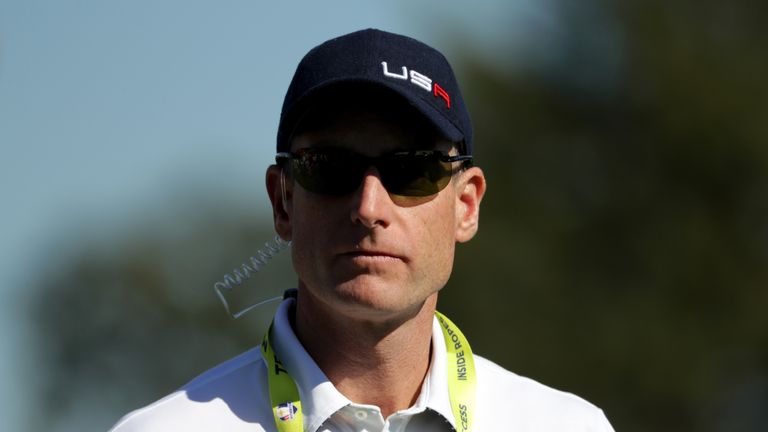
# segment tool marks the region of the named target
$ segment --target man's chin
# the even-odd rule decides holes
[[[336,287],[335,294],[336,299],[347,315],[367,320],[389,319],[413,314],[421,308],[423,301],[415,303],[410,302],[411,298],[410,294],[399,291],[406,285],[402,284],[369,283],[360,283],[356,280],[347,282]]]

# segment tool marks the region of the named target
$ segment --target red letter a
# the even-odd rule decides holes
[[[445,101],[448,109],[450,109],[450,97],[446,91],[436,83],[434,83],[433,91],[434,95],[434,96],[438,96],[442,97]]]

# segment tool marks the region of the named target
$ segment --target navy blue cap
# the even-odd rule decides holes
[[[425,44],[412,38],[375,29],[366,29],[332,39],[310,50],[299,63],[284,99],[277,137],[277,152],[288,151],[293,130],[308,100],[321,89],[327,89],[332,85],[350,83],[368,83],[389,89],[403,97],[430,121],[445,138],[453,142],[463,142],[462,154],[472,154],[472,124],[451,66],[440,52]]]

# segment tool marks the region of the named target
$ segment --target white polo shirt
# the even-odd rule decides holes
[[[442,332],[436,318],[433,323],[431,364],[415,406],[395,413],[384,419],[378,407],[353,403],[338,391],[319,368],[297,339],[289,322],[288,313],[294,299],[283,301],[276,314],[271,341],[276,354],[297,385],[302,403],[305,432],[425,432],[454,430],[454,420],[448,395],[447,355]],[[266,366],[258,346],[219,365],[201,375],[177,391],[146,407],[128,414],[113,427],[112,432],[197,431],[222,431],[235,432],[276,431],[268,392]],[[613,432],[612,428],[601,410],[575,395],[558,391],[510,372],[476,354],[477,394],[473,432],[523,431],[530,432]]]

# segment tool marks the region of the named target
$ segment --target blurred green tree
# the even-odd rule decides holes
[[[618,431],[693,431],[760,430],[768,423],[768,316],[763,312],[768,306],[768,107],[767,31],[760,21],[765,3],[605,1],[561,5],[568,25],[561,30],[566,48],[542,69],[539,65],[505,70],[469,58],[464,64],[467,97],[477,125],[478,159],[490,179],[479,238],[463,247],[455,275],[441,300],[465,325],[477,348],[511,369],[582,395],[604,408]],[[584,3],[599,4],[600,15],[584,15]],[[615,39],[612,44],[594,43],[609,30]]]
[[[224,216],[211,211],[211,207],[201,206],[198,214],[187,217],[184,222],[138,223],[134,232],[119,240],[93,241],[60,249],[57,262],[65,261],[59,269],[51,269],[35,292],[39,294],[33,311],[40,336],[39,356],[43,364],[40,410],[46,414],[35,419],[39,424],[34,430],[79,430],[85,419],[98,430],[107,428],[128,411],[142,406],[172,391],[214,365],[259,344],[277,303],[260,307],[236,321],[228,315],[214,292],[214,284],[243,263],[275,235],[271,228],[252,224],[242,210],[224,206],[216,208],[233,212]],[[232,288],[238,291],[250,291],[253,299],[265,299],[281,295],[284,289],[296,286],[295,276],[290,266],[289,251],[276,257],[257,275]]]

